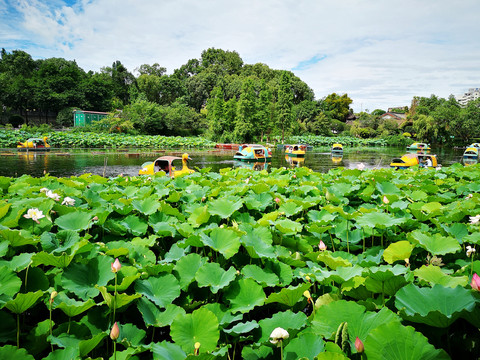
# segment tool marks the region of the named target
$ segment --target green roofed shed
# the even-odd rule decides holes
[[[108,113],[104,112],[88,111],[79,110],[75,110],[73,111],[74,117],[74,126],[77,127],[83,127],[92,124],[92,122],[100,120],[108,116]]]

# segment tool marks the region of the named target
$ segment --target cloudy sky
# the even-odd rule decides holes
[[[34,58],[60,57],[76,61],[82,69],[97,71],[119,59],[132,73],[139,65],[158,63],[171,73],[190,59],[199,58],[203,50],[213,47],[238,52],[245,64],[264,63],[274,69],[291,70],[314,90],[317,100],[331,93],[346,94],[353,100],[352,108],[356,111],[410,105],[413,96],[428,96],[432,94],[446,98],[451,94],[458,95],[473,87],[480,87],[480,41],[479,28],[480,0],[344,0],[340,1],[310,0],[12,0],[0,0],[0,46],[9,51],[24,50]]]

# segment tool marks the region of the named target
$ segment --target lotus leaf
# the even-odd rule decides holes
[[[186,354],[179,345],[165,341],[159,343],[152,343],[151,348],[153,355],[153,360],[184,360],[187,356]]]
[[[34,245],[40,241],[33,238],[32,235],[25,231],[5,229],[1,229],[0,232],[0,236],[4,239],[13,247],[18,247],[28,245]]]
[[[152,223],[150,221],[150,226],[152,227],[156,235],[162,236],[175,237],[176,233],[176,231],[175,227],[171,224],[166,222],[162,222]],[[189,225],[185,223],[181,225],[185,226],[183,227],[188,227]]]
[[[258,347],[252,347],[244,346],[242,349],[242,354],[241,352],[242,359],[247,360],[252,360],[267,359],[271,358],[271,357],[273,353],[273,349],[269,346],[262,345]]]
[[[246,234],[241,237],[240,240],[242,244],[252,258],[268,258],[272,259],[276,258],[276,254],[272,246],[272,235],[270,231],[267,227],[254,227],[250,226],[242,226],[241,230],[244,230]]]
[[[114,299],[114,296],[107,292],[107,291],[106,287],[101,286],[103,287],[98,287],[106,304],[109,308],[109,309],[113,310],[115,304],[115,309],[118,309],[123,307],[127,305],[133,301],[141,297],[141,295],[139,294],[133,294],[131,295],[123,293],[117,293],[116,297]]]
[[[281,289],[279,293],[273,293],[266,299],[265,303],[267,304],[277,302],[285,305],[289,307],[293,307],[302,297],[303,299],[303,293],[310,288],[311,284],[307,283],[304,283],[297,286],[288,287]]]
[[[269,340],[270,335],[275,328],[281,327],[288,331],[290,329],[299,330],[303,328],[307,323],[307,319],[306,315],[302,312],[295,313],[290,310],[285,311],[276,313],[270,318],[264,318],[258,322],[261,330],[260,337],[257,341],[257,343],[261,343],[265,342]]]
[[[440,267],[432,265],[426,266],[425,265],[420,268],[414,270],[414,273],[419,279],[431,284],[432,285],[438,284],[447,287],[455,288],[456,286],[460,286],[464,287],[468,284],[469,280],[467,276],[451,276],[442,271]]]
[[[170,328],[170,334],[175,343],[181,346],[186,353],[193,353],[195,348],[194,346],[197,341],[201,345],[199,349],[200,353],[212,351],[216,348],[219,337],[219,324],[216,316],[210,311],[204,308],[201,308],[196,310],[191,314],[176,317]]]
[[[228,334],[236,334],[236,335],[248,333],[252,331],[254,329],[259,327],[258,323],[255,321],[248,321],[250,322],[243,323],[239,323],[235,325],[230,329],[225,329],[222,331]]]
[[[130,215],[126,217],[120,223],[124,226],[127,231],[135,236],[144,236],[148,228],[148,226],[147,222],[143,219],[135,215]]]
[[[315,359],[318,354],[324,351],[324,342],[322,338],[315,334],[308,332],[302,332],[290,341],[285,347],[284,351],[285,355],[285,359],[290,360],[295,360],[303,358],[311,359]]]
[[[206,263],[207,259],[202,257],[197,254],[193,253],[182,257],[178,260],[174,268],[182,290],[184,290],[192,283],[199,268]]]
[[[273,273],[270,269],[263,269],[256,265],[247,265],[242,268],[241,274],[246,278],[251,278],[263,286],[274,286],[278,285],[279,281],[278,276]]]
[[[238,210],[243,206],[243,202],[238,198],[234,197],[235,198],[220,198],[213,201],[209,203],[208,209],[209,213],[213,215],[218,215],[223,219],[230,218],[234,212]]]
[[[92,217],[89,213],[80,211],[76,211],[59,217],[55,220],[55,224],[61,228],[65,230],[80,231],[85,230],[91,225]]]
[[[26,351],[25,349],[10,345],[5,345],[1,347],[0,348],[0,358],[12,360],[35,360],[33,356]]]
[[[135,283],[135,291],[136,291],[155,303],[158,307],[164,308],[180,295],[180,286],[177,279],[171,274],[166,274],[155,277],[151,276],[144,280],[137,280]]]
[[[337,256],[333,256],[334,254],[329,251],[325,251],[318,253],[318,254],[316,258],[317,261],[322,262],[330,268],[334,270],[335,270],[339,267],[345,267],[352,266],[352,264],[347,260]]]
[[[197,282],[199,287],[203,287],[210,286],[212,293],[216,294],[219,290],[227,286],[234,280],[236,276],[236,271],[234,267],[230,267],[228,271],[223,270],[218,263],[206,263],[199,268],[195,276]]]
[[[19,292],[22,285],[22,280],[15,274],[13,270],[4,265],[0,267],[0,304],[10,299]]]
[[[210,218],[210,214],[208,210],[207,206],[200,206],[202,207],[197,207],[192,213],[188,219],[188,223],[192,225],[194,228],[198,228],[200,226],[205,223],[207,223]]]
[[[232,313],[239,312],[244,313],[248,312],[254,308],[254,307],[263,305],[266,297],[261,285],[259,285],[252,279],[240,279],[240,280],[233,282],[230,286],[225,295],[230,304],[230,310]]]
[[[279,231],[285,235],[294,235],[302,231],[302,226],[300,223],[293,221],[289,219],[280,219],[275,222],[275,226]]]
[[[92,259],[86,264],[76,263],[70,264],[61,276],[61,282],[64,288],[71,292],[76,294],[79,298],[85,301],[98,295],[99,291],[94,285],[106,286],[108,282],[114,278],[114,275],[111,270],[112,259],[105,256],[99,256]]]
[[[74,257],[74,255],[68,255],[64,253],[58,256],[44,252],[39,252],[32,256],[33,266],[37,266],[41,265],[52,266],[60,268],[66,268],[70,263]]]
[[[58,308],[62,310],[68,317],[73,317],[78,315],[86,311],[97,304],[90,298],[85,302],[80,301],[76,301],[76,300],[68,297],[64,292],[60,292],[55,298],[53,304],[53,308]]]
[[[319,354],[318,355],[315,359],[318,360],[348,360],[349,358],[345,356],[345,355],[341,353],[337,353],[328,351],[326,351]]]
[[[80,239],[78,232],[74,231],[66,230],[68,231],[60,231],[56,234],[45,232],[41,235],[40,240],[43,250],[49,253],[61,253],[68,250],[74,246]]]
[[[157,199],[156,199],[152,197],[147,197],[147,198],[140,200],[133,200],[131,203],[132,207],[141,213],[146,215],[150,215],[156,212],[157,210],[160,206],[160,204]]]
[[[240,246],[240,242],[238,234],[234,231],[229,229],[219,228],[214,228],[210,233],[210,237],[202,233],[201,236],[201,240],[205,245],[210,247],[214,250],[222,254],[227,260],[237,253]]]
[[[34,305],[37,301],[39,299],[43,296],[43,291],[39,291],[26,293],[17,293],[14,299],[10,300],[6,302],[5,307],[11,311],[16,314],[20,314],[24,312]]]
[[[120,324],[120,336],[117,341],[122,343],[126,348],[138,346],[142,344],[145,337],[146,333],[143,329],[140,329],[132,324],[128,323],[126,324]]]
[[[80,357],[84,357],[100,343],[108,334],[101,332],[88,339],[78,339],[73,335],[69,335],[65,333],[57,336],[50,337],[51,343],[60,347],[64,348],[68,348],[79,349]]]
[[[219,322],[219,325],[223,327],[240,320],[243,318],[243,314],[232,315],[231,311],[225,306],[218,303],[210,303],[203,306],[203,307],[209,310],[216,315],[217,318]]]
[[[176,305],[172,304],[168,304],[163,312],[154,304],[149,300],[143,297],[138,300],[137,305],[138,309],[142,315],[144,321],[147,326],[163,327],[171,325],[176,316],[184,316],[186,313],[184,309]]]
[[[69,348],[61,349],[57,349],[52,352],[46,357],[41,360],[68,360],[75,359],[79,357],[80,357],[80,349],[77,347],[67,347]]]
[[[372,213],[367,213],[360,216],[356,218],[357,226],[384,229],[395,225],[399,225],[405,222],[405,219],[401,218],[397,218],[389,214],[381,212],[370,212]]]
[[[398,187],[394,184],[390,182],[381,182],[377,183],[376,187],[380,194],[391,195],[401,195],[401,193]]]
[[[480,245],[480,232],[475,232],[470,234],[469,234],[464,237],[463,240],[464,243],[468,243],[473,244]]]
[[[298,206],[296,202],[292,201],[287,201],[280,206],[278,210],[280,212],[282,212],[286,215],[284,216],[290,217],[297,214],[304,209],[300,206]]]
[[[292,281],[293,277],[293,273],[290,267],[290,266],[287,265],[281,262],[274,262],[269,260],[265,262],[265,267],[266,271],[271,271],[277,275],[280,281],[280,286],[285,286],[289,285]]]
[[[452,254],[462,250],[458,242],[455,238],[451,237],[445,237],[438,233],[434,234],[425,233],[419,230],[415,230],[407,235],[408,239],[412,242],[419,245],[433,255],[439,255]]]
[[[277,211],[272,211],[274,212],[266,213],[256,222],[261,226],[268,226],[275,222],[279,215],[279,212]]]
[[[313,222],[318,222],[322,224],[322,225],[326,225],[330,223],[335,220],[336,216],[329,212],[325,210],[317,211],[319,210],[313,210],[308,212],[308,218]]]
[[[387,247],[383,253],[383,258],[388,264],[392,264],[396,261],[405,261],[405,259],[409,259],[414,248],[414,245],[413,245],[407,241],[403,240],[391,244]]]
[[[416,332],[414,328],[409,326],[404,326],[397,322],[388,322],[372,330],[364,342],[365,354],[369,360],[378,360],[389,359],[408,360],[412,359],[419,360],[447,360],[451,358],[442,350],[438,350],[428,343],[427,338],[420,333]]]
[[[447,327],[465,312],[472,312],[476,304],[475,298],[469,290],[461,287],[452,288],[439,285],[435,285],[431,288],[422,288],[418,287],[413,284],[409,284],[398,291],[396,295],[395,305],[400,312],[401,316],[409,321],[423,323],[433,326],[442,328]]]
[[[325,274],[324,279],[327,280],[331,280],[335,282],[340,284],[353,278],[359,276],[361,276],[364,270],[364,269],[356,265],[355,266],[345,267],[341,266],[336,268],[336,270],[330,272]]]

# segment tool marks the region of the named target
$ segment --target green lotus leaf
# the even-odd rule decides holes
[[[112,259],[106,256],[97,256],[85,264],[79,263],[70,264],[68,268],[64,270],[63,274],[61,276],[61,282],[64,288],[71,292],[76,294],[79,298],[85,301],[98,295],[99,291],[94,285],[106,286],[108,282],[114,278],[114,274],[111,270]]]
[[[278,210],[280,212],[284,212],[285,216],[290,217],[297,214],[303,210],[302,206],[298,206],[296,202],[294,201],[287,201],[280,206]]]
[[[175,319],[170,327],[170,334],[175,343],[181,346],[184,351],[188,354],[193,353],[195,348],[194,346],[196,342],[200,343],[199,353],[203,353],[213,351],[216,347],[220,336],[219,331],[219,324],[216,316],[210,311],[204,308],[196,309],[192,314],[187,314],[184,316],[180,316]]]
[[[261,211],[263,212],[267,206],[271,203],[272,197],[269,193],[265,192],[260,192],[262,193],[252,194],[248,196],[243,199],[246,206],[249,210],[256,210]],[[260,185],[265,185],[263,184],[257,184]]]
[[[103,225],[105,229],[106,230],[114,235],[123,236],[125,236],[128,232],[127,228],[125,226],[121,221],[112,219],[109,218],[109,219],[105,221],[104,225]]]
[[[424,323],[435,327],[446,328],[456,320],[464,311],[471,312],[475,307],[476,301],[470,290],[468,290],[459,286],[455,288],[446,287],[439,285],[435,285],[431,288],[419,288],[413,284],[409,284],[398,291],[396,295],[395,306],[399,310],[402,317],[413,322]]]
[[[138,347],[136,346],[142,345],[143,340],[146,334],[145,330],[141,329],[134,325],[129,323],[119,325],[120,329],[120,335],[117,341],[127,348]]]
[[[415,230],[406,236],[412,243],[417,244],[429,252],[433,255],[438,255],[453,254],[461,250],[461,248],[458,242],[455,238],[451,237],[445,237],[438,233],[435,234],[425,233],[419,230]]]
[[[221,268],[220,264],[216,263],[206,263],[198,269],[195,278],[197,282],[199,287],[207,287],[207,286],[211,288],[212,293],[216,294],[219,290],[227,286],[234,280],[236,276],[236,272],[235,268],[231,267],[226,271]]]
[[[152,214],[156,212],[160,206],[160,204],[156,198],[152,197],[147,197],[147,198],[140,200],[133,200],[131,203],[132,207],[136,210],[143,214],[148,215]]]
[[[52,266],[60,268],[66,268],[70,264],[74,257],[74,255],[68,255],[64,252],[62,255],[58,255],[49,254],[45,252],[37,252],[32,258],[33,266],[37,266],[41,265]]]
[[[240,240],[250,256],[250,257],[255,258],[268,258],[272,259],[276,258],[276,254],[273,247],[271,246],[273,241],[272,238],[272,234],[268,227],[260,227],[242,226],[241,230],[242,229],[246,234],[241,237]]]
[[[376,187],[380,193],[380,194],[391,195],[401,195],[401,192],[399,188],[394,184],[390,182],[381,182],[377,183]]]
[[[320,211],[316,210],[312,210],[308,212],[308,218],[309,218],[311,222],[318,222],[322,225],[326,225],[329,224],[335,220],[337,216],[323,209]]]
[[[0,358],[4,359],[15,360],[35,360],[33,356],[28,353],[25,349],[10,345],[5,345],[1,347],[0,348]]]
[[[170,326],[174,319],[178,316],[184,316],[186,313],[183,308],[173,304],[168,304],[165,309],[165,311],[161,311],[158,307],[149,300],[143,297],[137,302],[137,307],[141,314],[146,325],[149,326],[161,327]]]
[[[257,224],[261,226],[268,226],[272,223],[275,222],[279,215],[279,212],[277,211],[272,211],[274,212],[266,213],[258,220],[257,219]]]
[[[209,310],[216,315],[220,326],[225,327],[235,322],[239,321],[243,319],[243,315],[240,313],[234,316],[231,312],[230,309],[223,305],[218,303],[208,303],[202,307]]]
[[[17,293],[14,299],[6,302],[5,307],[15,314],[20,314],[24,312],[34,305],[37,301],[39,299],[43,296],[43,291],[39,291],[26,293]]]
[[[149,277],[148,279],[135,281],[135,291],[152,301],[158,306],[163,308],[174,301],[180,294],[180,286],[178,281],[173,274],[167,274],[165,275],[161,275],[157,277]]]
[[[254,308],[254,307],[263,305],[265,301],[265,294],[261,285],[259,285],[252,279],[242,279],[233,283],[226,292],[226,298],[230,304],[230,310],[232,313],[239,312],[244,313],[248,312]]]
[[[38,244],[39,240],[33,238],[31,234],[23,230],[2,229],[0,232],[0,237],[4,239],[9,242],[10,246],[14,247],[18,247],[28,245],[33,245]]]
[[[289,219],[280,219],[275,222],[275,227],[281,232],[286,235],[294,235],[302,231],[302,224],[296,222]]]
[[[394,295],[400,289],[408,283],[404,276],[399,276],[397,277],[393,277],[383,281],[373,279],[369,277],[365,279],[365,286],[367,290],[373,293],[381,294]]]
[[[207,223],[210,218],[210,213],[208,212],[208,208],[206,205],[197,208],[194,210],[188,219],[188,223],[192,225],[194,228],[198,228],[200,226],[205,223]]]
[[[368,277],[378,281],[385,281],[398,276],[402,276],[407,273],[407,269],[405,266],[397,265],[393,266],[385,265],[374,267],[370,267],[368,270]]]
[[[437,350],[430,344],[425,336],[420,333],[416,332],[414,328],[409,326],[404,326],[397,322],[388,322],[372,330],[364,341],[365,355],[370,360],[396,359],[401,360],[448,360],[451,358],[442,350]]]
[[[328,279],[340,284],[353,278],[359,276],[361,276],[364,270],[363,268],[356,265],[355,266],[351,266],[345,267],[341,266],[336,268],[334,271],[327,273],[324,279]]]
[[[416,190],[412,192],[409,197],[413,200],[416,201],[423,201],[427,200],[427,198],[428,194],[423,191],[419,190]]]
[[[178,260],[174,268],[181,288],[182,290],[186,290],[193,281],[195,279],[195,275],[200,267],[206,263],[207,259],[202,257],[196,253],[192,253],[182,257]]]
[[[160,236],[166,236],[173,237],[176,235],[176,231],[175,227],[171,224],[167,222],[160,222],[154,223],[150,222],[150,225],[153,229],[155,233],[156,234]],[[185,223],[184,226],[189,226],[189,225]]]
[[[14,271],[6,266],[2,265],[0,268],[0,297],[4,300],[4,295],[9,299],[19,292],[22,285],[22,280],[18,277]],[[0,299],[0,303],[2,302]]]
[[[405,261],[405,259],[409,259],[413,250],[415,246],[406,240],[402,240],[391,244],[387,247],[383,253],[383,258],[388,264],[392,264],[396,261]]]
[[[142,275],[135,266],[122,265],[121,270],[117,274],[117,284],[116,288],[117,292],[126,291],[131,284]],[[115,284],[106,285],[106,289],[112,293],[115,289]]]
[[[147,222],[143,219],[135,215],[129,215],[121,221],[121,223],[127,230],[127,231],[135,236],[144,236],[148,228],[148,226]]]
[[[302,329],[307,323],[307,316],[302,312],[295,313],[290,310],[287,310],[282,312],[278,312],[270,318],[263,319],[258,322],[261,330],[260,337],[257,341],[257,343],[262,343],[268,341],[273,330],[278,327],[281,327],[287,331],[291,329],[298,330]]]
[[[232,198],[219,198],[213,201],[208,204],[208,209],[210,214],[217,215],[223,219],[230,218],[234,212],[240,209],[243,205],[242,200],[235,197]]]
[[[414,270],[414,274],[418,277],[419,280],[422,280],[432,285],[438,284],[447,287],[456,288],[454,287],[460,286],[465,287],[468,283],[470,279],[466,276],[451,276],[442,271],[442,269],[438,266],[431,265],[427,266],[423,265],[422,267]]]
[[[61,335],[57,336],[51,336],[50,339],[51,343],[58,346],[62,348],[71,348],[78,349],[80,353],[80,357],[84,357],[91,351],[108,335],[104,332],[101,332],[88,339],[77,339],[74,335],[70,335],[66,333],[62,333]]]
[[[282,288],[279,293],[274,293],[270,294],[268,298],[266,299],[265,304],[273,303],[275,302],[283,304],[289,307],[293,307],[302,297],[303,299],[303,293],[310,288],[311,284],[309,283],[304,283],[296,286]]]
[[[55,254],[64,252],[68,250],[74,246],[80,239],[78,232],[70,230],[64,231],[59,231],[56,235],[49,232],[45,232],[41,235],[40,240],[42,247],[46,252]]]
[[[184,360],[187,356],[186,354],[179,345],[165,341],[159,343],[152,343],[151,348],[153,355],[153,360]]]
[[[334,257],[332,253],[329,251],[322,251],[324,252],[315,253],[317,254],[316,259],[317,261],[322,262],[327,266],[332,269],[335,270],[339,267],[345,267],[352,266],[352,265],[349,261],[338,256]]]
[[[2,325],[0,328],[0,342],[5,343],[10,341],[14,343],[16,339],[16,321],[12,315],[12,314],[7,311],[0,311],[0,322]]]
[[[463,239],[463,243],[480,245],[480,232],[475,232],[465,236]]]
[[[317,355],[323,351],[325,346],[324,342],[321,337],[315,334],[307,332],[306,333],[302,332],[290,341],[285,347],[284,351],[285,359],[290,360],[295,360],[303,358],[311,359],[315,359]]]
[[[65,230],[79,231],[86,230],[91,224],[92,217],[89,213],[80,211],[76,211],[59,217],[55,220],[55,224],[59,227]]]
[[[383,229],[402,224],[406,221],[404,218],[397,218],[389,214],[382,212],[371,212],[358,216],[356,219],[357,226]]]
[[[293,273],[291,267],[281,262],[269,260],[265,262],[265,270],[267,271],[271,271],[277,275],[279,279],[280,283],[279,285],[281,286],[285,286],[289,285],[292,281],[293,277]]]
[[[237,253],[240,246],[240,242],[238,234],[234,231],[229,229],[219,228],[214,228],[210,233],[209,237],[203,233],[201,233],[201,240],[205,245],[210,247],[214,250],[222,254],[227,260]]]
[[[442,228],[449,234],[455,238],[460,244],[464,242],[463,241],[464,237],[468,235],[468,229],[466,225],[462,223],[455,223],[450,226],[448,226],[445,224],[441,224]]]
[[[234,334],[238,335],[248,333],[252,331],[254,329],[259,327],[258,323],[255,321],[250,321],[243,323],[239,323],[235,325],[231,328],[229,329],[223,329],[223,333],[224,332],[228,334]]]
[[[319,360],[349,360],[349,358],[345,356],[345,355],[341,353],[337,353],[328,351],[326,351],[321,353],[314,359]]]
[[[86,311],[92,307],[96,305],[95,300],[89,299],[85,302],[80,301],[76,301],[76,300],[68,297],[64,292],[60,292],[55,298],[53,304],[54,309],[58,308],[62,310],[68,317],[73,317],[78,315]]]
[[[269,359],[273,356],[273,351],[272,347],[264,345],[260,345],[262,346],[249,347],[251,346],[244,346],[242,349],[241,358],[245,360],[252,360]]]
[[[52,352],[50,352],[48,356],[42,359],[43,360],[67,360],[76,359],[80,357],[80,349],[77,347],[67,347],[69,348],[61,349],[57,349]]]
[[[279,284],[279,280],[278,276],[268,269],[263,269],[256,265],[247,265],[242,268],[241,274],[246,278],[251,278],[263,286],[269,286],[273,287]]]
[[[102,286],[98,287],[106,304],[109,308],[109,309],[113,310],[115,303],[115,309],[117,309],[122,308],[122,307],[127,305],[133,301],[141,297],[141,295],[139,294],[133,294],[131,295],[123,293],[117,293],[116,297],[115,299],[113,294],[108,293],[106,287]]]
[[[429,202],[431,203],[424,204],[421,209],[424,212],[432,216],[439,215],[442,213],[441,210],[443,206],[440,203],[436,202]]]

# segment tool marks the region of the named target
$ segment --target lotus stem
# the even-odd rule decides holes
[[[330,234],[330,230],[329,233],[332,245],[333,252],[337,251],[335,249],[333,238],[331,232]]]
[[[114,291],[113,308],[113,323],[115,323],[116,318],[116,305],[117,287],[117,274],[115,271],[115,278]]]
[[[280,340],[280,346],[281,360],[283,360],[283,342],[281,338]]]
[[[17,348],[20,348],[20,316],[17,312]]]
[[[346,224],[346,228],[347,244],[347,253],[349,253],[349,242],[348,231],[349,233],[348,224],[348,220],[347,218]]]
[[[113,348],[114,360],[116,360],[116,342],[114,339],[113,344]]]
[[[53,332],[52,317],[52,301],[50,301],[49,304],[49,316],[50,332],[50,336],[53,336]],[[51,342],[51,350],[53,353],[53,345]]]

